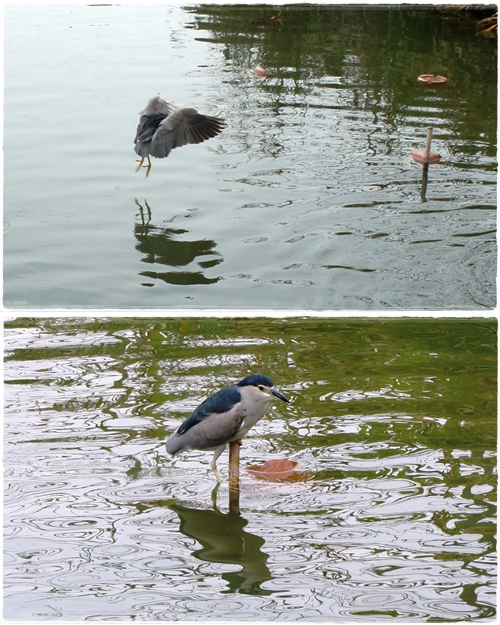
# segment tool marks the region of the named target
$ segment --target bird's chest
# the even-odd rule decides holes
[[[243,437],[258,421],[265,413],[269,402],[255,401],[249,401],[245,406],[240,408],[240,416],[241,420],[237,435],[239,437]]]

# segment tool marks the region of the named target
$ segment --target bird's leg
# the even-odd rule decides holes
[[[214,473],[218,483],[221,483],[221,479],[217,469],[216,462],[217,460],[224,450],[227,444],[223,444],[216,448],[214,451],[213,459],[211,463],[211,467]]]
[[[211,467],[215,475],[217,482],[220,484],[222,480],[221,479],[217,468],[215,459],[214,458],[211,464]]]
[[[146,177],[148,177],[152,166],[149,155],[148,156],[148,165],[145,165],[143,166],[147,168]],[[139,164],[136,168],[135,172],[136,170],[137,173],[141,168],[143,165],[145,159],[142,156],[141,160],[137,160],[137,161]]]

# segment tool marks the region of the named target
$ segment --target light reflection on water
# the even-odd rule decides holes
[[[478,37],[473,23],[457,21],[425,8],[340,8],[281,11],[282,24],[268,28],[258,21],[269,8],[135,6],[23,7],[11,5],[6,9],[5,130],[5,300],[9,307],[101,307],[375,309],[480,309],[495,306],[496,244],[496,49],[493,41]],[[134,173],[133,138],[140,110],[157,91],[181,105],[226,118],[228,126],[220,136],[204,144],[175,150],[166,161],[155,161],[149,179]],[[426,204],[420,201],[421,167],[410,160],[410,152],[423,146],[428,125],[435,127],[433,148],[443,156],[442,163],[431,167]],[[421,88],[415,79],[425,66],[449,73],[450,83],[441,90]],[[266,65],[274,76],[261,81],[251,71],[258,64]]]
[[[244,620],[384,620],[395,617],[411,620],[493,618],[496,566],[494,549],[496,342],[493,322],[422,322],[288,321],[162,321],[22,320],[6,324],[5,446],[5,617],[12,619],[157,619],[176,620],[233,619]],[[241,517],[227,513],[227,486],[220,487],[217,509],[210,504],[214,483],[207,454],[196,452],[168,461],[162,441],[206,393],[254,369],[273,370],[276,385],[294,400],[289,407],[276,406],[252,431],[242,446]],[[255,479],[244,467],[278,457],[298,459],[312,477],[303,482],[273,483]],[[405,393],[385,392],[398,384],[405,387]]]

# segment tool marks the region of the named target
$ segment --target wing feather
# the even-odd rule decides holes
[[[241,395],[239,390],[235,387],[231,386],[219,391],[201,403],[185,421],[181,424],[176,432],[177,435],[181,435],[194,426],[210,416],[217,414],[223,414],[228,412],[238,404],[241,400]]]
[[[172,149],[189,144],[197,144],[214,137],[222,131],[225,126],[224,119],[199,114],[194,108],[177,108],[172,104],[165,101],[157,95],[150,99],[144,110],[140,112],[140,120],[134,141],[136,153],[144,158],[151,156],[158,158],[166,158]]]
[[[150,155],[159,158],[167,157],[172,149],[189,144],[197,144],[214,137],[222,131],[225,126],[224,120],[199,114],[196,110],[187,108],[181,108],[174,111],[165,119],[159,124],[157,131],[151,140],[149,151]]]

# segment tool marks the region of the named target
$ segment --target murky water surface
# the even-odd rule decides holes
[[[496,39],[478,36],[474,20],[426,7],[284,7],[52,6],[7,6],[5,14],[5,303],[11,307],[116,307],[332,309],[483,309],[495,306],[497,77]],[[201,145],[174,150],[166,161],[155,160],[150,178],[135,172],[133,141],[140,111],[157,91],[177,104],[227,118],[227,128],[220,136]],[[425,204],[420,199],[421,166],[411,161],[409,152],[424,147],[427,126],[434,127],[433,150],[442,154],[441,164],[431,166]],[[448,84],[439,90],[420,86],[416,78],[425,72],[447,75]],[[258,64],[268,69],[269,77],[258,77],[253,71]]]
[[[313,621],[387,621],[492,620],[495,614],[496,386],[496,322],[469,320],[374,321],[254,320],[19,320],[6,323],[4,456],[5,472],[5,618],[23,620],[164,620]],[[218,492],[218,509],[210,503],[214,480],[209,465],[211,453],[194,452],[169,461],[162,441],[203,398],[220,387],[244,377],[248,372],[267,372],[293,403],[276,402],[267,416],[252,429],[241,448],[241,515],[228,514],[228,492],[225,483]],[[300,462],[310,479],[291,483],[264,482],[247,472],[246,467],[282,457]],[[223,479],[227,474],[227,454],[218,462]]]

